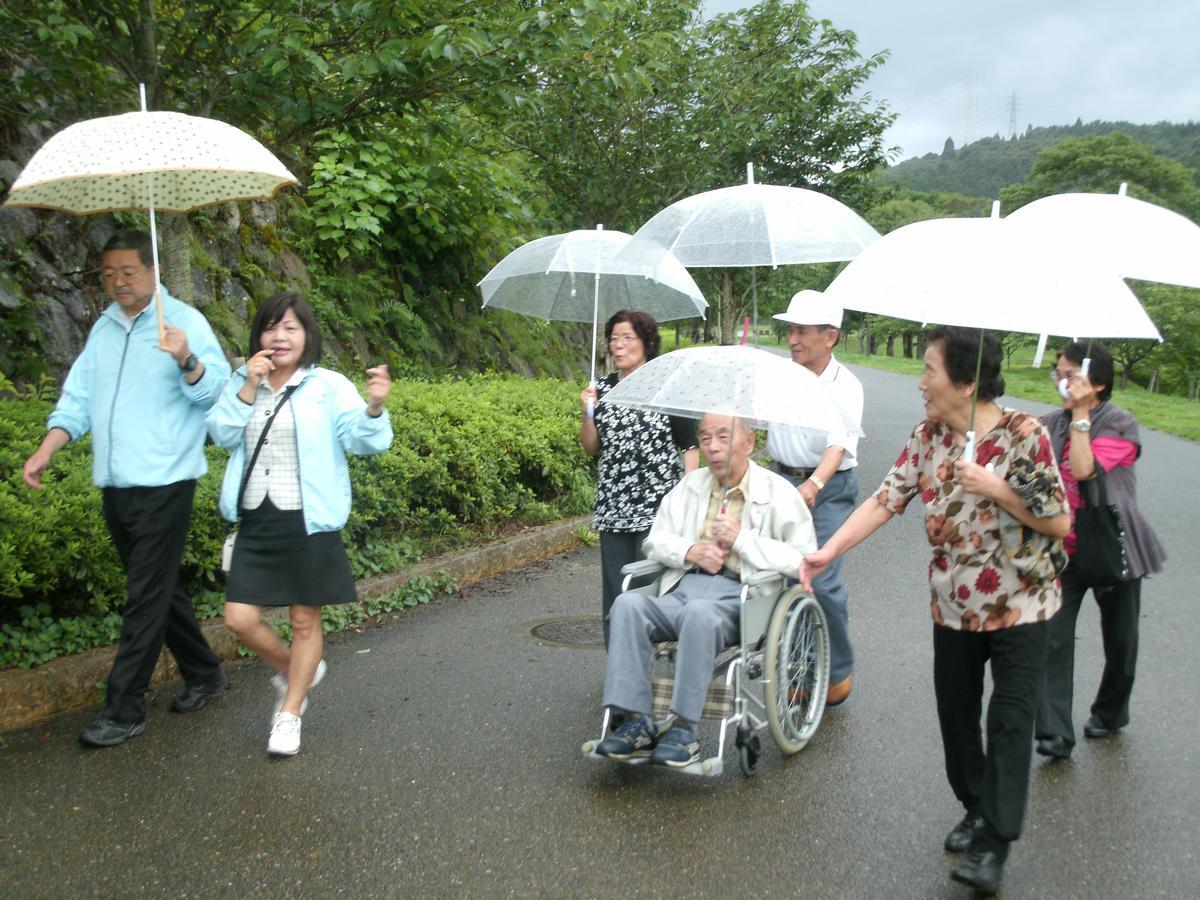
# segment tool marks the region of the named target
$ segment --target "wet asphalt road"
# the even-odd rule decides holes
[[[964,897],[969,892],[947,880],[956,858],[942,852],[941,840],[961,814],[944,778],[933,702],[923,534],[915,507],[848,557],[857,681],[850,703],[828,713],[813,743],[787,760],[768,742],[756,777],[744,778],[730,752],[725,775],[709,780],[585,760],[578,745],[597,731],[603,651],[538,643],[529,628],[549,618],[592,615],[598,605],[598,552],[586,551],[500,578],[358,634],[339,635],[326,646],[331,675],[314,693],[299,757],[273,762],[264,753],[271,696],[267,667],[251,660],[231,666],[232,691],[200,713],[181,717],[167,711],[175,687],[158,691],[144,735],[117,749],[87,752],[74,739],[96,711],[68,714],[0,742],[0,894],[6,896],[117,895],[192,896],[504,896],[659,896]],[[1069,763],[1035,762],[1024,838],[1012,850],[1003,893],[1016,897],[1187,897],[1200,895],[1200,739],[1195,698],[1200,679],[1194,567],[1200,445],[1147,432],[1140,478],[1142,505],[1168,545],[1169,569],[1144,587],[1141,657],[1131,726],[1113,740],[1081,742]],[[868,391],[861,481],[864,494],[876,486],[921,412],[913,378],[859,369]],[[1098,617],[1089,599],[1080,618],[1075,724],[1081,729],[1101,668]]]

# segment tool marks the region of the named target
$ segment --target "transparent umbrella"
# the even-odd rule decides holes
[[[685,267],[715,267],[730,268],[806,264],[850,260],[880,237],[873,227],[846,205],[819,192],[793,187],[755,183],[753,164],[747,164],[747,184],[704,192],[685,198],[658,212],[639,229],[623,254],[631,258],[654,254],[661,248],[671,252]],[[753,317],[757,323],[756,280],[752,271]]]
[[[676,415],[698,418],[710,412],[719,412],[745,419],[756,427],[783,423],[811,433],[862,436],[858,424],[844,418],[826,389],[812,372],[784,357],[744,345],[679,349],[650,360],[622,379],[600,402]]]
[[[171,112],[146,110],[145,90],[141,86],[141,111],[77,122],[54,135],[33,156],[11,188],[4,205],[52,209],[78,215],[124,210],[148,209],[155,273],[160,272],[155,211],[187,212],[207,205],[245,199],[270,199],[285,186],[299,182],[269,150],[242,130],[217,120]],[[163,334],[162,303],[156,302],[160,340]]]
[[[644,311],[660,321],[704,316],[707,305],[702,293],[680,262],[664,250],[631,259],[620,257],[620,251],[631,239],[630,235],[597,227],[595,231],[581,230],[536,239],[512,251],[479,282],[484,308],[500,308],[548,320],[592,323],[592,357],[590,382],[595,382],[597,322],[624,308]]]

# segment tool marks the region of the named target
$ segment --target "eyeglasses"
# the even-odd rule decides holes
[[[1082,373],[1078,370],[1064,372],[1057,369],[1053,369],[1047,374],[1052,383],[1056,384],[1065,379],[1068,383],[1072,383],[1081,378]]]
[[[640,339],[637,335],[631,334],[614,334],[609,337],[608,342],[611,345],[618,344],[622,345],[631,343]]]
[[[122,281],[127,283],[147,273],[149,269],[145,267],[137,269],[128,268],[119,270],[107,269],[100,271],[100,280],[105,283],[113,283],[118,281]]]

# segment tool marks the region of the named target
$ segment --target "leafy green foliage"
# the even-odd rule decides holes
[[[350,459],[355,506],[343,534],[356,578],[404,568],[423,554],[493,534],[513,523],[532,524],[589,510],[594,500],[591,465],[578,446],[578,385],[563,382],[482,376],[448,382],[396,381],[388,403],[396,437],[390,450],[377,456]],[[21,466],[43,436],[51,401],[32,392],[0,400],[0,466],[9,474],[0,483],[0,664],[30,665],[55,655],[109,642],[119,633],[119,613],[124,597],[124,577],[100,513],[100,494],[90,483],[91,462],[86,440],[60,451],[43,479],[48,490],[34,493],[21,480]],[[219,567],[221,546],[228,528],[216,511],[225,453],[209,446],[210,473],[200,479],[181,576],[203,616],[219,612],[224,579]]]

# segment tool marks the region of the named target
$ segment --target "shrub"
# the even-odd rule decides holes
[[[531,524],[590,510],[594,497],[592,468],[577,444],[577,386],[564,382],[505,376],[478,376],[439,382],[398,380],[388,400],[395,436],[391,449],[377,456],[350,459],[355,506],[343,535],[356,577],[400,569],[429,551],[493,535],[512,523]],[[91,460],[87,438],[60,451],[43,480],[48,490],[32,492],[22,482],[21,468],[42,438],[53,403],[43,392],[15,393],[0,401],[0,466],[7,474],[0,482],[0,665],[32,665],[58,655],[112,642],[124,596],[124,576],[103,520],[99,492],[91,485]],[[218,517],[217,501],[227,453],[208,445],[209,473],[200,479],[181,577],[202,616],[218,611],[225,576],[219,569],[221,546],[229,526]]]

